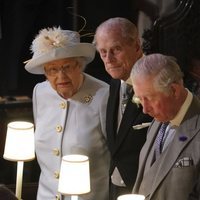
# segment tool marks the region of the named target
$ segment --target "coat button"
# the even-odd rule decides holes
[[[60,152],[58,148],[54,148],[53,150],[53,154],[57,156],[61,155],[60,154]]]
[[[67,104],[65,102],[61,102],[59,106],[60,106],[61,109],[66,109],[67,108]]]
[[[62,126],[61,125],[57,125],[56,127],[56,131],[59,132],[63,131],[62,130]]]
[[[54,172],[54,177],[57,179],[59,179],[59,172],[57,171]]]

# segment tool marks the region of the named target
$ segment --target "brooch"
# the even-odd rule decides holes
[[[84,103],[90,103],[88,102],[92,101],[93,97],[91,95],[88,95],[84,96]]]

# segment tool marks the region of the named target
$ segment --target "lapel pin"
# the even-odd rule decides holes
[[[181,135],[180,137],[179,135],[179,140],[183,142],[187,140],[188,139],[187,136],[183,135]]]

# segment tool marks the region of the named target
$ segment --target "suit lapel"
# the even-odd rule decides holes
[[[153,177],[150,171],[152,168],[147,169],[147,165],[150,167],[149,161],[153,159],[153,156],[151,152],[149,155],[149,152],[153,151],[153,147],[155,138],[156,138],[157,132],[160,126],[160,122],[155,121],[153,122],[152,122],[151,126],[147,135],[147,139],[141,151],[140,156],[138,173],[136,182],[133,192],[138,193],[140,189],[143,192],[148,190],[149,191],[144,193],[144,194],[148,193],[151,188],[150,189],[150,185],[152,185],[152,177]],[[142,183],[143,176],[145,172],[145,181],[146,182]],[[147,173],[144,171],[147,170]]]
[[[132,99],[133,91],[132,94],[131,94],[121,121],[119,128],[117,132],[118,124],[118,116],[119,102],[120,96],[119,98],[121,82],[120,80],[112,79],[111,83],[110,84],[110,97],[108,101],[107,110],[107,122],[112,122],[110,123],[106,123],[107,136],[108,138],[110,149],[112,153],[116,152],[121,143],[128,133],[133,124],[133,123],[137,117],[142,111],[141,110],[141,106],[138,110],[137,104],[132,103]]]
[[[116,141],[116,146],[115,151],[116,151],[122,142],[123,140],[129,132],[130,129],[132,129],[133,123],[137,117],[142,111],[141,112],[141,107],[138,109],[137,105],[133,103],[132,102],[132,94],[128,102],[124,113],[121,121],[119,129],[117,134]]]
[[[119,99],[120,81],[121,80],[117,80],[113,79],[112,80],[110,84],[110,93],[107,106],[106,122],[107,120],[106,126],[107,136],[109,143],[109,147],[111,151],[111,153],[113,152],[113,148],[115,145],[115,139],[117,130],[118,116]]]
[[[153,160],[153,156],[155,155],[152,154],[148,156],[148,151],[149,153],[152,149],[153,148],[155,139],[157,135],[157,133],[161,124],[160,122],[156,121],[154,121],[151,126],[150,129],[150,131],[147,135],[147,139],[145,144],[143,148],[144,153],[142,154],[141,155],[141,166],[146,166],[146,163],[149,156],[151,156],[149,160],[149,162]],[[148,164],[149,166],[152,164]],[[143,156],[144,154],[144,158]]]

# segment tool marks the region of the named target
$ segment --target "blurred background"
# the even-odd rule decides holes
[[[93,33],[98,25],[105,20],[111,17],[121,16],[129,19],[136,24],[140,24],[137,26],[142,37],[145,28],[149,28],[158,17],[168,14],[176,8],[180,1],[181,0],[128,0],[124,1],[106,0],[98,1],[88,0],[84,1],[78,0],[1,0],[0,7],[0,96],[25,95],[31,96],[33,87],[37,82],[43,80],[43,76],[33,75],[30,74],[25,71],[23,62],[31,58],[31,56],[29,48],[33,39],[41,28],[56,26],[60,26],[64,29],[69,29],[79,31],[84,25],[84,20],[77,15],[84,17],[86,21],[86,25],[80,34]],[[108,82],[110,78],[104,70],[104,68],[97,55],[95,61],[87,67],[86,71],[91,74],[99,78]],[[91,42],[93,38],[91,37],[82,37],[83,41]]]

